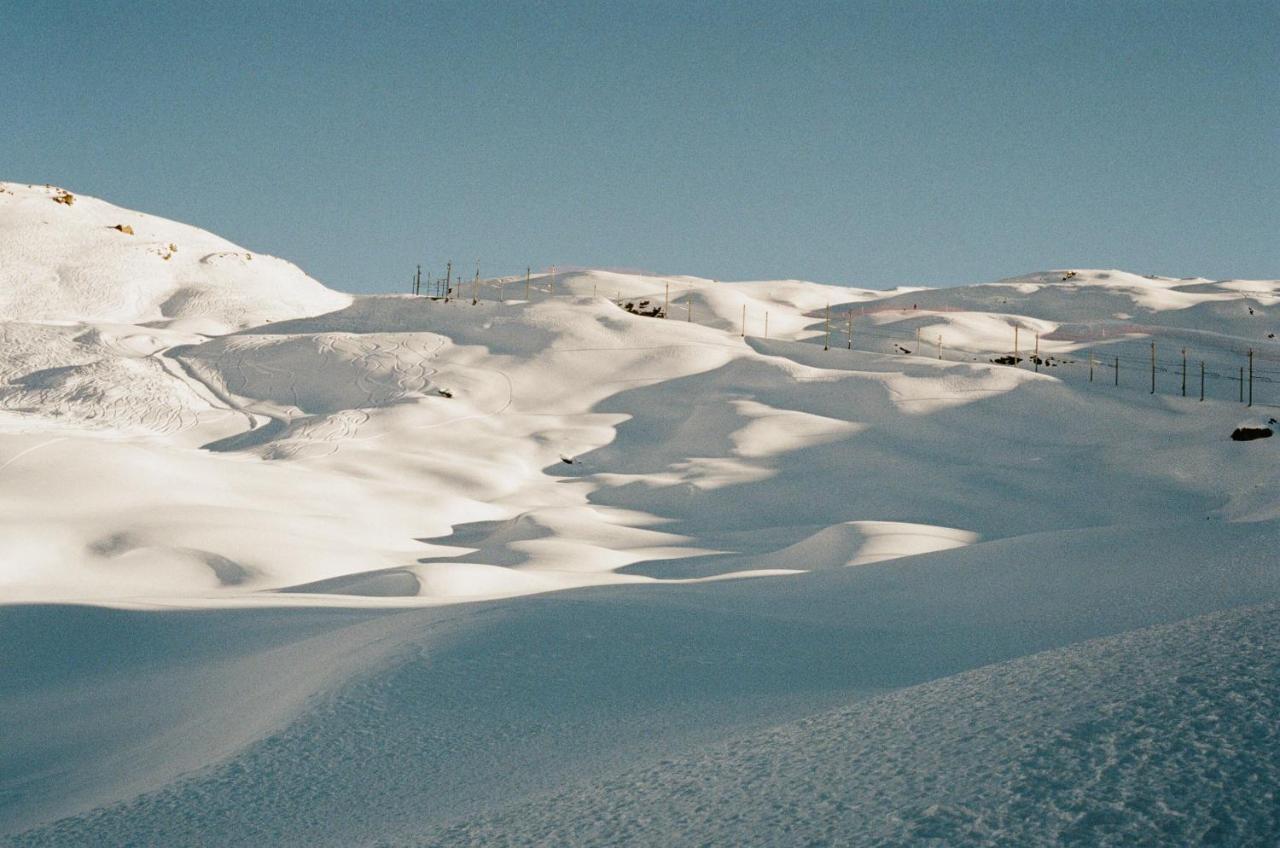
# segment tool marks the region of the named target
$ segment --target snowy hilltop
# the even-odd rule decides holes
[[[0,319],[8,321],[93,321],[172,326],[184,322],[196,329],[216,332],[340,308],[351,298],[325,288],[292,264],[273,257],[254,254],[206,231],[116,206],[57,187],[0,183]]]
[[[501,844],[1106,844],[1276,841],[1276,764],[1273,619],[1280,601],[1278,439],[1232,440],[1232,432],[1270,435],[1280,403],[1280,281],[1217,281],[1068,268],[982,284],[884,291],[790,280],[739,282],[588,270],[457,281],[425,293],[352,296],[328,289],[285,261],[247,251],[209,233],[53,187],[0,183],[0,631],[12,661],[0,673],[0,844],[420,845]]]

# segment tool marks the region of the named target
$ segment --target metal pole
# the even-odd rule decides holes
[[[1014,325],[1014,338],[1013,361],[1013,366],[1018,367],[1019,360],[1018,353],[1018,326]]]
[[[742,308],[741,331],[741,337],[745,338],[745,330],[746,308],[745,303]]]
[[[447,262],[447,266],[445,288],[445,300],[447,302],[451,286],[451,260]]]
[[[828,302],[826,309],[825,326],[825,332],[824,351],[829,350],[830,334],[830,306]]]
[[[1115,358],[1115,386],[1119,386],[1119,358],[1117,355]]]
[[[666,319],[669,308],[669,282],[665,284],[663,318]]]
[[[1156,372],[1156,347],[1155,342],[1151,342],[1151,394],[1155,394]]]
[[[1090,350],[1089,359],[1089,382],[1093,383],[1094,379],[1094,369],[1095,365],[1094,354]]]
[[[1200,363],[1200,402],[1204,402],[1205,390],[1205,364],[1203,360]]]
[[[1253,350],[1249,349],[1248,353],[1249,371],[1248,396],[1248,406],[1251,407],[1253,403]]]
[[[526,301],[530,301],[530,289],[531,267],[527,266],[526,275]]]
[[[847,332],[847,349],[852,350],[852,328],[853,322],[852,315],[853,315],[851,307],[847,312],[847,323],[848,327]]]
[[[942,361],[942,337],[940,333],[937,340],[937,358]]]
[[[1187,370],[1186,349],[1182,348],[1182,369],[1181,392],[1182,396],[1186,398],[1186,382]]]
[[[1239,370],[1239,400],[1242,404],[1244,401],[1244,369],[1242,365]]]

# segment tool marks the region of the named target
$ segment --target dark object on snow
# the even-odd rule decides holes
[[[647,299],[638,303],[630,302],[623,303],[622,308],[629,313],[647,317],[664,317],[663,309],[659,306],[653,305],[652,307]]]
[[[1273,433],[1272,429],[1268,427],[1238,427],[1231,433],[1231,439],[1235,441],[1247,441],[1272,437]]]
[[[990,360],[992,363],[1006,365],[1016,365],[1021,362],[1021,358],[1010,355],[1002,355],[1004,356],[997,357]]]
[[[911,350],[904,347],[900,345],[895,344],[895,347],[899,353],[906,355],[911,354]]]
[[[453,398],[453,393],[449,389],[441,388],[437,390],[438,395],[447,398]]]
[[[561,457],[562,462],[566,464],[574,464],[574,459],[571,458]]]

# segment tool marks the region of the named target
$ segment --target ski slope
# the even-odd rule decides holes
[[[461,283],[447,301],[407,295],[349,296],[327,289],[284,261],[249,253],[210,234],[58,189],[0,183],[0,632],[11,659],[0,667],[0,845],[757,844],[1273,842],[1277,743],[1264,718],[1275,705],[1274,608],[1280,597],[1276,440],[1230,441],[1237,424],[1266,424],[1280,398],[1270,384],[1280,282],[1158,279],[1116,271],[1056,270],[989,284],[879,291],[796,281],[727,282],[586,270]],[[1183,396],[1177,350],[1215,375]],[[1239,404],[1241,356],[1254,353],[1255,406]]]

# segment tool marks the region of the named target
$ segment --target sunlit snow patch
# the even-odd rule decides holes
[[[962,547],[977,541],[978,534],[961,529],[894,521],[850,521],[827,527],[797,543],[758,560],[762,563],[766,561],[773,564],[815,570],[861,565]]]

